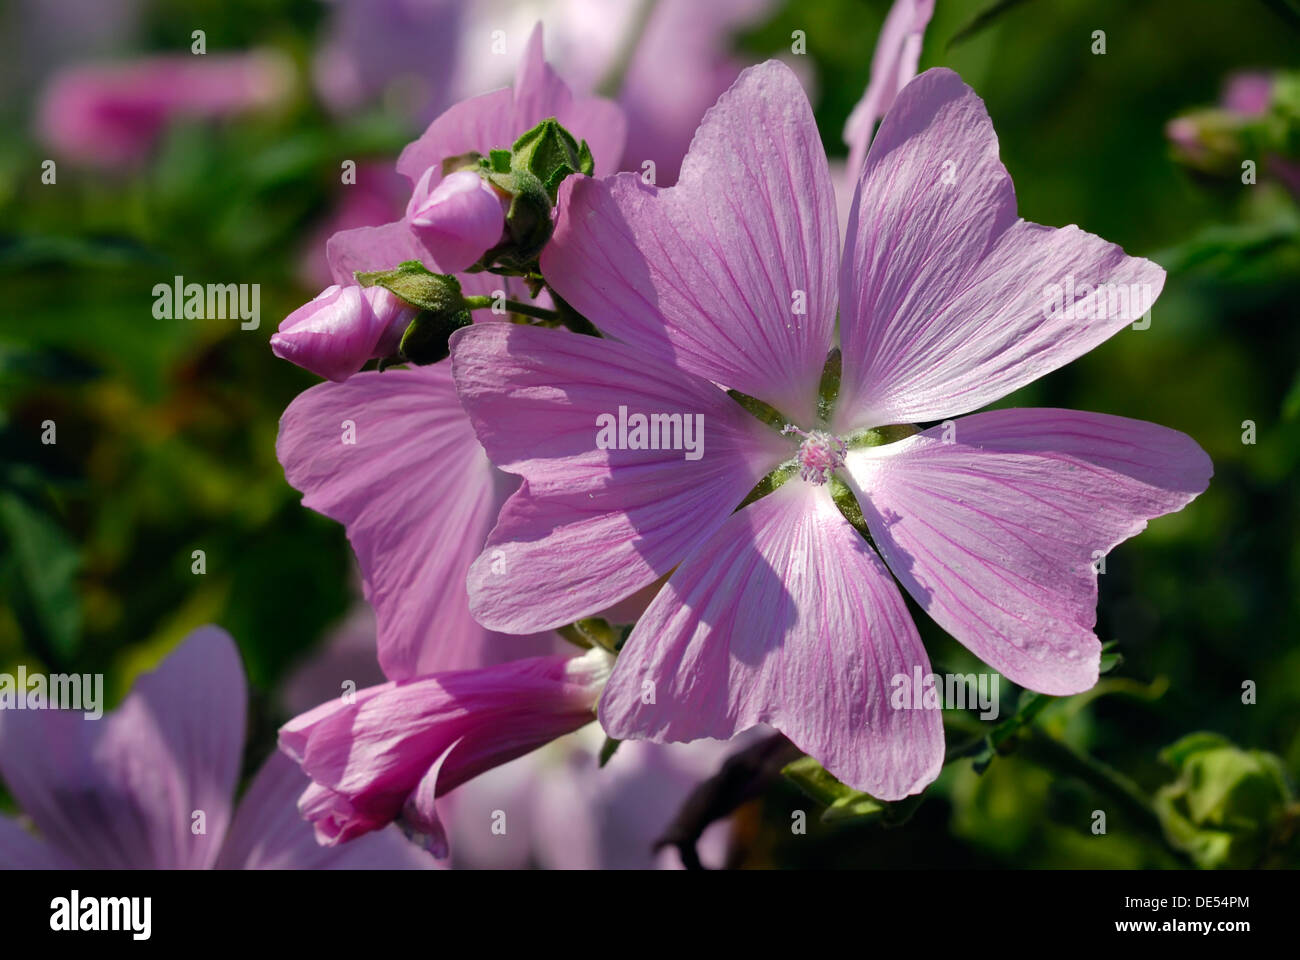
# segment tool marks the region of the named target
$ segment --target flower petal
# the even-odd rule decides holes
[[[929,671],[928,659],[903,601],[880,560],[838,510],[825,487],[792,481],[732,516],[677,572],[638,624],[621,653],[600,704],[600,722],[611,737],[674,741],[728,737],[761,722],[779,729],[844,782],[886,801],[917,793],[939,773],[943,758],[943,734],[938,710],[897,710],[890,706],[892,677]]]
[[[326,245],[327,257],[334,282],[340,284],[356,284],[355,273],[391,269],[406,261],[417,260],[434,272],[444,272],[421,242],[405,219],[378,226],[359,227],[341,231],[331,236]],[[466,296],[493,296],[495,290],[502,290],[513,296],[517,285],[508,279],[483,272],[456,275]]]
[[[515,131],[511,140],[552,115],[579,141],[586,140],[592,153],[596,176],[606,175],[618,169],[627,135],[627,126],[622,108],[613,101],[597,97],[575,96],[567,85],[544,59],[542,22],[538,21],[530,35],[524,55],[518,66],[513,89]],[[509,147],[509,141],[496,146]]]
[[[578,657],[550,656],[529,658],[473,670],[448,671],[402,683],[390,683],[358,692],[350,702],[336,699],[292,720],[280,729],[280,748],[298,762],[313,782],[300,800],[300,810],[313,821],[320,842],[335,844],[383,827],[418,804],[419,827],[442,835],[432,808],[433,792],[444,793],[487,770],[511,760],[592,721],[594,703],[609,674],[611,655],[598,648]]]
[[[15,819],[0,815],[0,869],[67,869],[75,866],[50,845],[29,832]]]
[[[577,140],[587,140],[599,176],[617,170],[626,137],[626,123],[622,110],[612,101],[594,97],[575,97],[569,87],[544,60],[541,22],[533,30],[519,65],[513,89],[504,88],[456,104],[436,119],[418,139],[406,147],[399,158],[396,169],[415,184],[430,167],[440,167],[444,159],[473,152],[485,155],[493,149],[509,149],[519,136],[549,117],[555,117]]]
[[[431,857],[406,840],[395,826],[370,834],[344,845],[328,847],[317,844],[311,825],[298,813],[297,800],[311,781],[290,758],[276,751],[263,765],[242,798],[216,866],[225,869],[433,869],[438,865]]]
[[[0,769],[8,788],[51,846],[76,865],[89,869],[155,868],[164,869],[211,867],[227,828],[243,747],[247,693],[243,670],[233,640],[217,627],[205,627],[194,632],[152,673],[139,678],[133,691],[113,713],[99,720],[87,719],[79,710],[0,711]],[[206,833],[191,832],[197,813],[202,812]]]
[[[281,419],[277,452],[290,484],[303,492],[303,504],[344,524],[362,569],[364,593],[377,613],[379,659],[387,677],[400,680],[437,670],[471,667],[541,651],[550,641],[490,634],[472,620],[469,611],[464,578],[513,482],[492,468],[455,396],[448,362],[410,369],[360,373],[346,382],[319,384],[294,399]]]
[[[656,362],[634,347],[597,338],[510,324],[486,324],[458,331],[453,338],[453,368],[459,394],[490,457],[500,468],[524,477],[525,483],[507,503],[469,577],[471,608],[480,622],[498,629],[518,631],[545,629],[598,613],[668,572],[729,515],[764,474],[793,453],[793,445],[759,422],[713,384]],[[634,416],[676,415],[683,429],[661,449],[602,449],[598,444],[603,418],[615,421],[623,410],[630,425]],[[701,423],[703,435],[696,459],[688,441],[698,441]]]
[[[1018,684],[1047,694],[1066,695],[1090,688],[1097,679],[1100,646],[1095,633],[1097,589],[1096,558],[1145,528],[1149,518],[1178,511],[1206,488],[1213,469],[1208,457],[1189,437],[1171,429],[1120,417],[1053,409],[1007,409],[955,420],[949,443],[942,425],[894,444],[850,452],[846,467],[874,540],[892,571],[921,607],[980,658]]]
[[[936,420],[978,409],[1085,353],[1143,315],[1162,290],[1164,270],[1074,226],[1056,229],[1018,219],[1012,182],[999,159],[997,139],[982,100],[950,70],[927,70],[903,90],[882,124],[869,152],[850,219],[840,290],[843,378],[836,414],[837,429]],[[1085,289],[1104,288],[1105,318],[1069,319],[1095,303]],[[1055,311],[1049,287],[1075,293]]]
[[[608,334],[686,370],[764,400],[805,425],[814,415],[819,379],[833,335],[839,244],[835,200],[826,159],[806,95],[788,66],[772,61],[746,70],[703,119],[675,187],[657,190],[632,173],[601,181],[576,177],[564,182],[556,231],[542,256],[542,270],[557,292]]]
[[[925,30],[933,14],[935,0],[895,0],[882,26],[872,58],[869,84],[846,122],[843,138],[850,151],[847,168],[855,181],[860,173],[877,122],[891,107],[900,90],[916,76]]]

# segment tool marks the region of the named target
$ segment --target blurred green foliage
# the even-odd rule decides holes
[[[1068,749],[1093,756],[1160,803],[1170,838],[1120,811],[1085,778],[1062,771],[1014,740],[979,775],[968,760],[954,762],[903,826],[809,821],[808,836],[791,836],[790,812],[812,802],[788,782],[740,816],[750,865],[1116,867],[1258,862],[1262,854],[1196,842],[1215,822],[1214,805],[1196,801],[1211,758],[1287,789],[1300,773],[1300,527],[1294,478],[1300,446],[1300,212],[1277,185],[1205,184],[1173,162],[1163,128],[1174,114],[1215,102],[1225,75],[1248,68],[1300,68],[1298,28],[1267,2],[1024,0],[952,46],[948,42],[993,1],[939,0],[921,63],[954,67],[987,102],[1025,218],[1052,225],[1075,223],[1167,266],[1170,275],[1148,331],[1126,330],[1085,357],[1002,402],[1081,408],[1160,422],[1191,434],[1212,456],[1217,471],[1207,494],[1112,553],[1101,580],[1098,631],[1125,659],[1092,693],[1045,705],[1034,727]],[[416,130],[380,110],[339,120],[315,104],[301,75],[296,98],[277,110],[238,121],[173,126],[143,170],[108,174],[60,163],[57,188],[39,182],[44,150],[31,138],[31,98],[5,101],[0,113],[16,133],[0,142],[0,670],[19,662],[107,673],[114,699],[195,625],[217,621],[239,641],[266,725],[276,719],[265,698],[355,600],[351,559],[341,527],[302,508],[274,458],[278,414],[314,378],[272,357],[266,341],[281,317],[313,293],[298,281],[304,248],[337,201],[340,161],[393,157]],[[807,74],[827,149],[842,159],[841,128],[865,84],[885,0],[797,0],[736,41],[747,59],[788,54],[791,31],[807,32]],[[201,20],[211,50],[270,45],[287,52],[303,75],[322,23],[322,5],[304,0],[195,0],[147,5],[138,52],[187,49],[192,25]],[[262,327],[243,332],[236,322],[154,318],[151,288],[179,274],[194,282],[260,283]],[[961,672],[980,666],[913,607],[935,665]],[[1193,762],[1168,745],[1204,729],[1231,740]],[[1091,832],[1095,809],[1111,810],[1106,834]],[[1107,54],[1091,53],[1093,31],[1106,30]],[[206,574],[191,573],[193,550],[206,552]],[[40,442],[46,421],[57,424],[57,444]],[[1243,704],[1243,682],[1258,685],[1257,703]],[[1245,420],[1255,423],[1256,443],[1242,443]]]

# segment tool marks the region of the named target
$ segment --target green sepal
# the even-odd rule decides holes
[[[441,173],[444,178],[452,173],[481,166],[485,160],[481,154],[472,151],[467,153],[450,157],[444,158],[441,165]]]
[[[598,768],[604,768],[618,748],[622,741],[607,736],[598,755]]]
[[[398,352],[400,360],[422,365],[435,363],[449,356],[448,338],[459,329],[473,323],[469,310],[461,310],[449,313],[436,314],[431,311],[420,311],[408,326],[399,343]]]
[[[889,806],[865,793],[846,786],[823,768],[819,762],[810,756],[804,756],[782,768],[782,774],[794,783],[808,796],[825,807],[820,820],[826,823],[837,823],[881,819]]]
[[[1016,745],[1016,735],[1026,726],[1034,721],[1037,716],[1056,698],[1026,690],[1021,695],[1016,713],[996,726],[986,739],[983,749],[973,757],[973,765],[975,772],[983,774],[996,755],[1010,752]]]
[[[472,323],[472,315],[465,302],[459,282],[454,276],[433,273],[418,261],[411,260],[390,270],[356,273],[355,278],[362,287],[382,286],[407,303],[420,309],[405,330],[399,344],[397,362],[409,362],[422,365],[438,362],[449,355],[448,338],[457,330]]]
[[[356,280],[362,287],[383,286],[408,304],[436,313],[463,310],[465,306],[460,284],[454,276],[433,273],[417,260],[410,260],[402,263],[390,270],[355,273]]]
[[[1116,648],[1118,643],[1112,640],[1102,645],[1099,666],[1099,675],[1104,675],[1113,671],[1124,661],[1124,657]]]
[[[568,176],[581,170],[584,164],[583,149],[574,138],[553,116],[544,120],[518,138],[512,146],[511,170],[517,175],[527,171],[543,185],[552,206],[556,203],[559,184]],[[592,166],[589,148],[585,151],[587,165]]]
[[[609,622],[602,618],[593,617],[581,619],[560,629],[563,636],[580,646],[587,648],[597,646],[616,654],[624,638]]]

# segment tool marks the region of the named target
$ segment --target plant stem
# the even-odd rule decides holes
[[[509,299],[498,301],[489,296],[468,296],[463,298],[466,307],[471,310],[491,308],[495,303],[499,302],[510,312],[552,322],[559,322],[563,319],[558,312],[531,304]]]
[[[1160,841],[1161,845],[1181,863],[1187,864],[1186,854],[1170,845],[1161,823],[1145,793],[1125,775],[1090,756],[1075,749],[1063,741],[1027,724],[1016,735],[1019,741],[1018,752],[1034,763],[1052,772],[1077,778],[1118,803],[1138,824]]]

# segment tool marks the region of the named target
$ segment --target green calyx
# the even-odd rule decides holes
[[[865,430],[858,431],[845,438],[845,442],[850,449],[879,446],[899,441],[920,432],[919,428],[910,424],[898,424],[870,428]]]
[[[418,261],[408,261],[391,270],[355,273],[355,278],[362,287],[380,285],[419,310],[402,335],[396,358],[386,358],[381,363],[381,369],[395,362],[408,362],[421,365],[435,363],[447,357],[449,353],[448,339],[457,330],[472,323],[472,316],[455,276],[433,273]]]
[[[553,232],[552,210],[556,204],[560,185],[566,177],[578,173],[591,176],[594,168],[593,158],[586,141],[578,141],[552,116],[544,120],[518,138],[509,150],[497,149],[477,159],[480,174],[502,194],[511,198],[505,219],[506,240],[483,256],[482,265],[499,273],[524,274],[534,270],[538,256]],[[467,158],[459,157],[443,162],[458,162]]]

